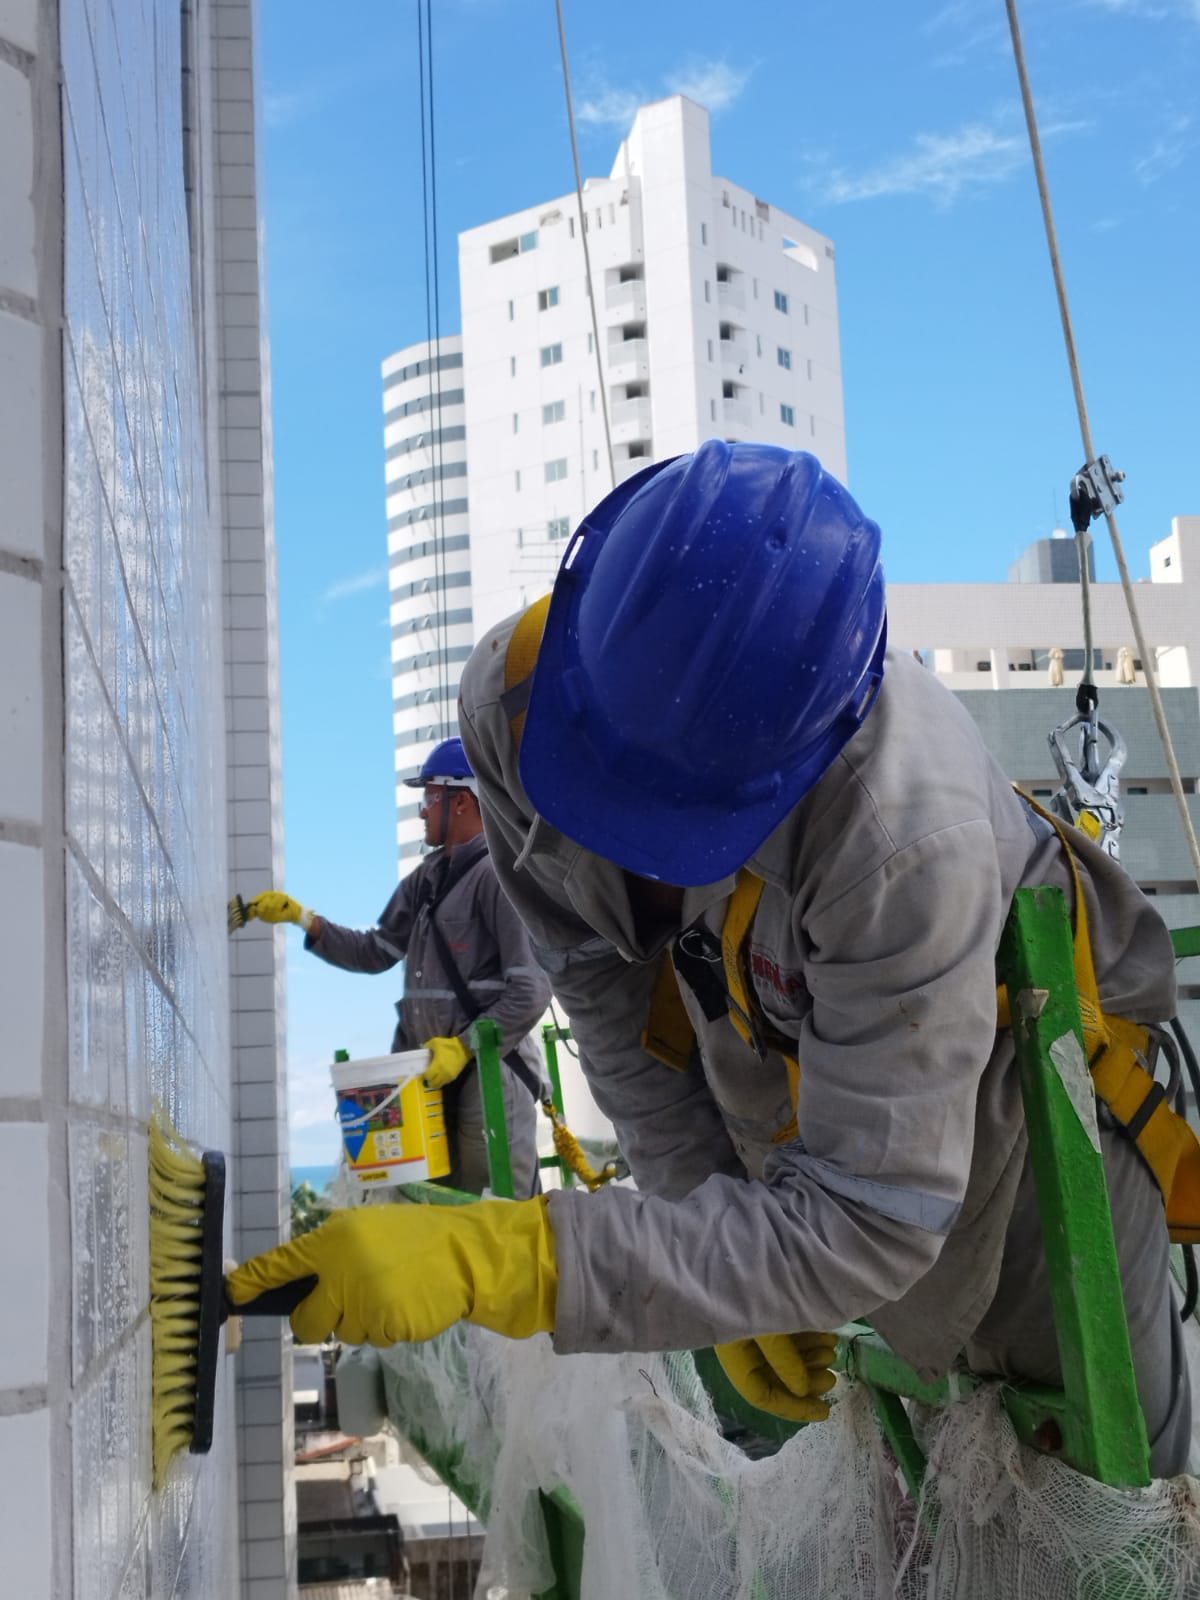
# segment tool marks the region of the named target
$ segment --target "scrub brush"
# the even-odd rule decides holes
[[[317,1282],[314,1275],[263,1294],[248,1304],[232,1307],[225,1293],[222,1241],[226,1162],[221,1152],[207,1151],[198,1158],[157,1107],[149,1129],[150,1308],[152,1343],[152,1410],[153,1477],[155,1491],[163,1486],[171,1460],[182,1448],[201,1454],[211,1447],[220,1331],[229,1315],[288,1315]]]
[[[230,935],[246,924],[249,919],[247,905],[240,894],[236,894],[228,901],[227,912],[227,928]]]

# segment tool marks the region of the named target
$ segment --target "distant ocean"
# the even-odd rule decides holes
[[[293,1189],[306,1181],[318,1195],[322,1194],[336,1171],[336,1165],[307,1165],[305,1166],[292,1166],[291,1171],[291,1185]]]

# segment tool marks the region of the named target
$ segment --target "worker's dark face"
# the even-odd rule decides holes
[[[418,813],[423,819],[425,830],[424,842],[431,847],[436,847],[445,843],[445,834],[450,806],[446,802],[448,793],[442,784],[426,786]]]

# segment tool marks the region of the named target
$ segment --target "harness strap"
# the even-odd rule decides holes
[[[534,672],[549,610],[551,595],[547,594],[528,607],[518,620],[511,635],[505,658],[505,689],[500,701],[510,723],[514,744],[519,746],[530,696]]]
[[[1098,989],[1086,905],[1074,849],[1064,823],[1018,789],[1026,803],[1055,829],[1070,867],[1074,899],[1074,961],[1085,1047],[1095,1092],[1149,1166],[1164,1197],[1169,1235],[1174,1243],[1200,1243],[1200,1140],[1189,1124],[1169,1104],[1166,1093],[1148,1068],[1151,1035],[1145,1026],[1103,1012]],[[1011,1027],[1011,1006],[1005,986],[997,987],[997,1028]]]

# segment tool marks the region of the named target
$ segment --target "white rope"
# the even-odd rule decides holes
[[[1020,86],[1079,420],[1086,463],[1093,463],[1095,456],[1043,160],[1017,14],[1016,0],[1005,0]],[[1158,685],[1153,659],[1142,629],[1134,591],[1114,511],[1104,511],[1120,577],[1124,595],[1189,852],[1198,889],[1200,885],[1200,847],[1187,802]],[[1086,559],[1086,532],[1078,535],[1085,629],[1086,669],[1090,673],[1092,666],[1091,625]]]
[[[580,233],[584,256],[587,287],[592,323],[594,348],[611,485],[615,488],[615,474],[605,378],[601,352],[600,339],[583,197],[580,165],[561,0],[555,0],[560,48],[574,166]]]

